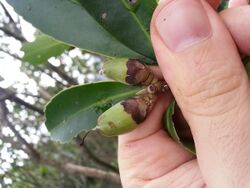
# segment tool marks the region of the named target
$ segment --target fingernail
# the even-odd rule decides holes
[[[174,0],[166,5],[159,13],[156,18],[156,27],[163,41],[167,47],[176,52],[181,51],[191,46],[201,42],[208,38],[209,38],[211,32],[211,28],[209,20],[207,15],[204,9],[199,0]]]

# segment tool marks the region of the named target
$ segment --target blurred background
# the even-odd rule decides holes
[[[22,61],[23,53],[21,50],[22,43],[35,40],[35,36],[39,34],[32,25],[28,23],[15,13],[13,9],[3,0],[0,3],[0,188],[44,188],[80,188],[84,187],[91,188],[116,188],[121,187],[119,180],[117,161],[117,142],[116,138],[106,138],[97,133],[93,133],[89,134],[83,146],[80,146],[81,139],[77,138],[68,144],[61,144],[51,140],[44,123],[44,114],[43,109],[47,102],[58,92],[65,88],[75,85],[88,83],[105,79],[99,72],[102,66],[103,58],[80,50],[76,48],[70,49],[57,58],[50,58],[47,63],[35,66]]]

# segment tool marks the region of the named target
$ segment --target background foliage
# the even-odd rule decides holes
[[[118,175],[116,155],[117,142],[115,138],[106,138],[97,133],[90,134],[86,140],[85,146],[79,146],[80,138],[75,139],[67,144],[62,144],[52,141],[44,125],[44,114],[43,109],[46,103],[57,93],[63,89],[74,85],[103,80],[106,79],[99,72],[103,61],[102,57],[74,48],[51,39],[51,38],[36,31],[34,35],[39,36],[36,42],[36,47],[26,43],[27,39],[32,38],[33,33],[25,33],[22,27],[26,24],[23,19],[13,12],[13,9],[4,2],[1,1],[0,12],[0,39],[1,43],[0,52],[0,63],[12,64],[20,69],[20,73],[25,79],[8,83],[8,78],[4,76],[0,81],[0,165],[0,187],[32,188],[37,187],[73,188],[88,187],[94,188],[109,187],[121,187],[120,183],[108,178],[96,178],[95,174],[91,177],[73,169],[77,167],[91,167],[91,170],[102,170],[101,172],[111,172],[115,175]],[[21,43],[25,43],[22,49],[24,51],[29,51],[35,64],[25,62],[30,60],[30,56],[26,56],[22,59],[23,54],[20,49]],[[74,166],[65,166],[65,164],[74,164]],[[47,60],[50,56],[55,56],[48,61]],[[48,48],[42,49],[38,49],[45,46]],[[16,49],[12,46],[20,46]],[[12,75],[13,78],[18,75]],[[39,50],[39,54],[35,53]],[[32,57],[36,57],[35,61]]]

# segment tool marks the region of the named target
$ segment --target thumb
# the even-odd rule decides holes
[[[171,89],[183,113],[191,128],[196,145],[198,162],[208,187],[250,187],[250,185],[246,186],[240,186],[239,183],[247,182],[250,175],[250,148],[248,143],[250,143],[250,130],[248,126],[250,118],[247,114],[250,110],[250,91],[248,79],[241,61],[236,47],[228,31],[216,12],[212,9],[206,1],[202,0],[166,0],[159,5],[154,14],[151,24],[151,35],[154,48],[158,62],[163,74]]]

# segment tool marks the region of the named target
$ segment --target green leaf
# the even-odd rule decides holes
[[[83,49],[87,51],[93,52],[113,57],[123,57],[140,58],[143,56],[132,50],[126,46],[120,41],[115,38],[107,31],[78,3],[74,1],[66,0],[6,0],[15,10],[19,14],[25,19],[30,22],[44,33],[54,37],[56,39],[64,42],[70,44],[70,46],[76,46]]]
[[[173,120],[173,116],[175,112],[175,107],[176,103],[174,100],[168,107],[163,118],[164,126],[164,127],[169,134],[173,139],[174,140],[178,143],[184,146],[184,148],[193,154],[195,154],[195,148],[194,143],[189,141],[185,141],[181,140],[181,139],[178,135],[178,133],[175,127],[174,121]]]
[[[107,31],[113,35],[116,39],[124,44],[129,48],[149,58],[154,59],[154,54],[149,34],[149,24],[153,11],[157,5],[155,0],[149,0],[145,1],[141,0],[137,0],[136,7],[134,10],[129,0],[78,0],[82,5],[97,22]],[[143,15],[146,20],[144,24],[140,20],[144,20]],[[154,4],[150,2],[153,1]],[[137,16],[140,15],[140,17]]]
[[[25,55],[24,54],[23,60],[30,63],[35,65],[45,63],[47,63],[48,59],[52,57],[56,57],[60,55],[66,50],[67,50],[72,47],[65,44],[54,39],[47,35],[39,35],[34,42],[28,42],[24,43],[21,50],[24,51]]]
[[[98,83],[89,84],[77,86],[65,90],[56,95],[47,105],[45,111],[46,121],[45,123],[47,127],[51,134],[52,138],[63,142],[67,142],[82,131],[91,129],[95,127],[97,122],[96,121],[100,114],[106,110],[111,107],[111,105],[121,100],[129,97],[135,95],[141,88],[128,86],[117,82],[100,82]]]
[[[152,16],[154,11],[158,4],[157,3],[155,0],[140,0],[140,5],[137,9],[135,13],[138,18],[147,32],[151,31],[150,30],[150,25]]]

